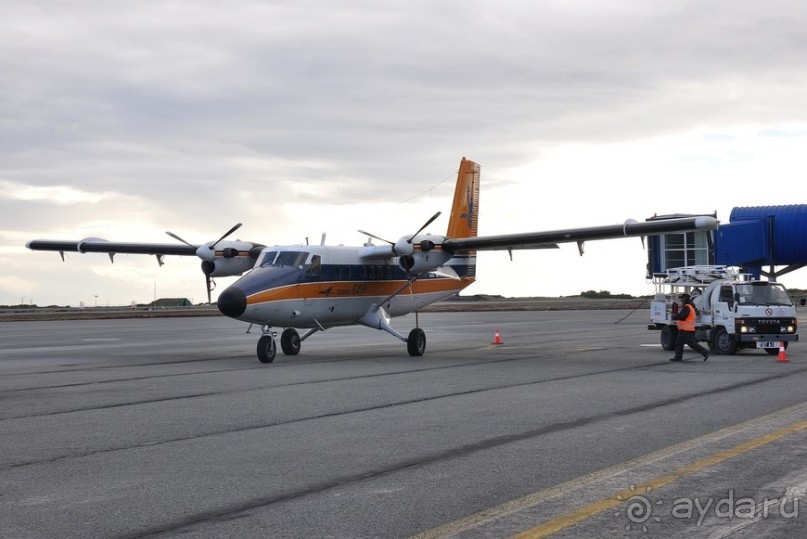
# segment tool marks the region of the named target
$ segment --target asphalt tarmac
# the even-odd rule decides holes
[[[337,537],[752,537],[801,538],[807,536],[807,359],[804,342],[791,344],[787,364],[757,350],[703,360],[693,351],[684,355],[693,361],[675,364],[658,344],[659,333],[647,330],[647,311],[591,311],[420,314],[429,341],[425,357],[408,357],[404,344],[383,332],[361,328],[334,328],[304,341],[301,354],[263,365],[255,358],[256,333],[245,334],[246,326],[225,318],[157,319],[1,323],[0,328],[0,537]],[[411,317],[392,321],[405,334],[416,321]],[[490,344],[498,328],[504,344]]]

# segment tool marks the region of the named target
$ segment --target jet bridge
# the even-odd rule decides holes
[[[730,223],[721,225],[716,234],[716,263],[721,264],[738,266],[756,276],[763,275],[774,281],[780,276],[804,267],[807,263],[807,205],[786,205],[778,206],[735,207],[730,214]],[[775,266],[785,266],[777,271]]]
[[[762,275],[775,282],[778,277],[807,266],[807,204],[796,205],[741,207],[733,208],[728,223],[722,223],[716,232],[703,231],[669,234],[648,238],[648,259],[647,274],[649,278],[670,268],[700,265],[737,266],[757,280]],[[681,213],[650,218],[652,220],[681,217]]]

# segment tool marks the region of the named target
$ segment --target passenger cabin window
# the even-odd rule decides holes
[[[734,298],[733,297],[732,288],[729,286],[722,286],[720,294],[719,301],[724,302],[732,302]]]

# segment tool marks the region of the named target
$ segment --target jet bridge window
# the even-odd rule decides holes
[[[710,254],[708,237],[709,231],[696,231],[683,233],[672,233],[660,236],[659,244],[661,251],[661,268],[672,268],[696,265],[710,265]]]

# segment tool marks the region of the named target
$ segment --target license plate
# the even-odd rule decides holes
[[[779,348],[780,344],[779,342],[775,341],[759,341],[755,344],[757,348]]]

